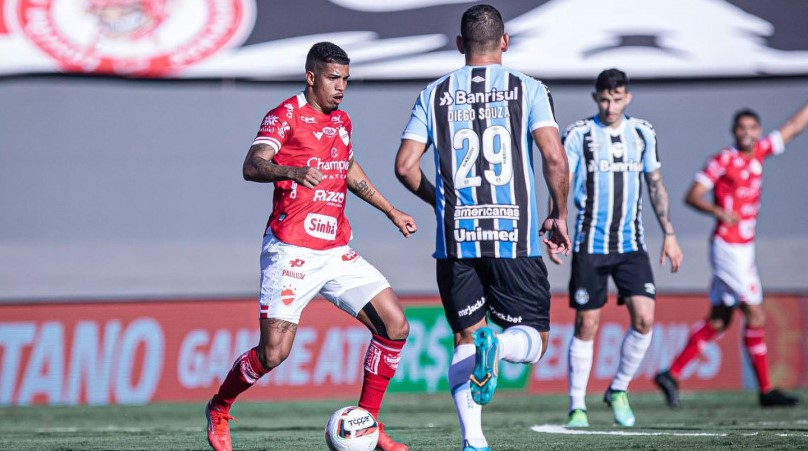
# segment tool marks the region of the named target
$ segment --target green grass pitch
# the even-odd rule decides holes
[[[596,394],[590,394],[588,401],[591,427],[574,434],[561,427],[566,421],[567,400],[565,396],[530,396],[502,391],[483,411],[484,428],[492,451],[557,450],[779,450],[808,450],[808,406],[805,402],[796,408],[760,409],[754,392],[683,393],[683,409],[673,412],[664,406],[661,395],[655,393],[633,394],[629,396],[637,418],[637,428],[625,429],[614,426],[611,413]],[[207,450],[203,403],[195,404],[157,404],[142,406],[84,406],[80,407],[8,406],[0,408],[0,450]],[[281,403],[237,403],[231,413],[240,420],[231,424],[235,450],[324,450],[323,428],[331,412],[342,406],[352,404],[354,400]],[[393,437],[410,445],[413,451],[461,450],[459,428],[448,392],[431,395],[387,395],[382,413],[382,419]],[[808,398],[808,391],[799,393],[804,400]]]

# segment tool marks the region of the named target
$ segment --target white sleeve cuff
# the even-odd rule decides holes
[[[777,155],[782,154],[785,150],[785,144],[783,141],[782,136],[779,130],[773,130],[769,135],[769,139],[771,140],[773,148],[773,154]]]
[[[706,187],[708,189],[712,189],[714,185],[713,181],[703,173],[699,172],[700,173],[697,173],[695,177],[695,181]]]

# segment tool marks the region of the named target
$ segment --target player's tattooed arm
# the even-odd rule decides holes
[[[670,206],[668,193],[665,187],[662,178],[661,170],[656,170],[646,174],[645,178],[648,186],[649,196],[659,223],[665,236],[671,236],[675,234],[674,228],[670,218]]]
[[[305,166],[301,167],[277,165],[272,161],[276,153],[273,147],[266,144],[256,144],[251,146],[248,152],[243,165],[243,176],[245,180],[263,183],[270,183],[282,180],[293,180],[298,184],[308,188],[312,188],[318,184],[322,179],[322,173],[316,168]]]

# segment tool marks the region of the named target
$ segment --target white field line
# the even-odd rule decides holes
[[[701,433],[679,432],[650,432],[628,431],[623,430],[615,431],[600,431],[581,429],[572,429],[557,425],[536,425],[531,428],[534,432],[545,433],[579,435],[606,435],[629,436],[704,436],[723,437],[729,435],[726,433]]]

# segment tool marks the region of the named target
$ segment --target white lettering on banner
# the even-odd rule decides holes
[[[120,321],[112,320],[105,325],[103,340],[99,340],[99,328],[97,323],[93,321],[81,321],[76,324],[73,339],[71,355],[71,363],[66,382],[66,390],[63,401],[67,404],[80,404],[82,386],[86,391],[87,404],[94,405],[101,405],[110,403],[109,397],[115,358],[115,347],[117,343],[122,329]]]
[[[151,318],[141,318],[130,323],[123,335],[118,351],[118,365],[115,392],[115,396],[118,403],[127,404],[140,404],[150,402],[162,374],[162,367],[164,360],[164,339],[162,329],[158,322]],[[143,360],[141,364],[141,377],[139,381],[133,381],[135,357],[139,347],[144,347]]]
[[[47,322],[42,324],[38,331],[34,346],[21,382],[18,400],[19,405],[30,405],[36,395],[45,395],[51,404],[60,403],[61,399],[61,390],[64,371],[64,328],[60,322]]]
[[[26,405],[43,400],[49,404],[79,404],[83,389],[89,404],[126,403],[147,403],[152,399],[161,375],[164,356],[164,340],[161,326],[152,318],[140,318],[130,323],[123,332],[119,320],[109,320],[103,327],[103,335],[99,333],[102,326],[92,321],[79,321],[70,335],[66,334],[64,323],[57,321],[0,324],[0,354],[3,360],[0,375],[0,405],[15,404]],[[23,347],[30,347],[30,356],[26,361],[22,357]],[[72,336],[72,344],[67,341],[66,336]],[[136,374],[140,376],[138,380],[132,379]],[[24,367],[20,368],[20,362],[24,362]],[[19,388],[15,396],[15,387]]]
[[[215,389],[224,379],[232,366],[235,359],[258,342],[259,331],[250,329],[238,329],[233,337],[230,330],[224,329],[216,330],[212,339],[209,331],[205,329],[194,329],[187,333],[179,347],[177,361],[177,374],[180,385],[184,388],[192,389],[199,388],[208,388]],[[267,378],[261,378],[256,385],[263,386],[268,384]]]
[[[32,322],[17,322],[13,323],[0,323],[0,345],[2,360],[0,360],[0,405],[8,405],[12,403],[14,390],[16,386],[16,376],[18,373],[22,355],[22,348],[33,341],[36,331],[36,325]]]
[[[336,385],[347,384],[353,384],[359,382],[361,373],[361,364],[369,337],[367,329],[363,327],[356,327],[344,328],[332,327],[327,330],[316,366],[315,366],[312,380],[315,385],[323,385],[329,382]]]

